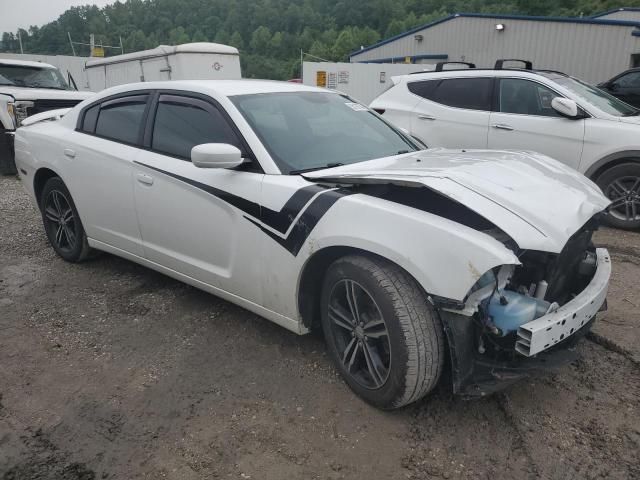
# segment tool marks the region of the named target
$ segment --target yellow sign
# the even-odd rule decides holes
[[[318,71],[316,75],[316,85],[319,87],[326,87],[327,83],[327,76],[326,71]]]
[[[410,56],[406,56],[405,59],[405,63],[409,64],[413,62],[411,62],[411,58]]]
[[[94,57],[104,57],[105,55],[104,48],[99,46],[97,46],[93,48],[91,56]]]

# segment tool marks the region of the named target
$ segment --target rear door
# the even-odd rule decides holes
[[[240,135],[222,109],[212,101],[171,92],[159,94],[150,115],[144,142],[146,149],[141,152],[136,162],[134,174],[134,188],[137,212],[146,259],[205,283],[258,303],[261,296],[260,281],[250,281],[258,278],[262,267],[256,259],[254,238],[258,232],[255,225],[243,218],[246,214],[258,219],[260,212],[259,203],[263,174],[256,163],[234,169],[198,168],[190,162],[191,147],[206,143],[225,143],[237,146],[246,157],[252,157]]]
[[[65,151],[66,159],[74,165],[68,169],[69,175],[65,180],[71,190],[85,229],[90,238],[138,256],[143,256],[140,233],[136,216],[131,180],[135,161],[140,152],[145,115],[150,97],[149,93],[140,92],[106,100],[83,111],[76,131],[71,133]]]
[[[570,166],[577,169],[579,165],[583,147],[585,119],[574,120],[560,116],[551,106],[552,99],[561,95],[538,82],[522,78],[500,78],[497,83],[495,111],[491,113],[488,143],[489,149],[507,149],[530,150],[545,154]]]
[[[481,78],[458,78],[440,79],[412,82],[407,85],[409,91],[423,99],[414,107],[411,129],[411,133],[430,147],[463,148],[486,148],[491,104],[491,96],[493,79],[489,77]]]

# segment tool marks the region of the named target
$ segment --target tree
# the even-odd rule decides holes
[[[229,40],[229,45],[233,46],[240,50],[244,49],[244,42],[242,37],[239,32],[235,31],[231,36]]]
[[[253,32],[250,43],[250,46],[253,52],[258,53],[266,53],[269,49],[270,44],[272,36],[270,30],[264,26],[260,26]]]
[[[172,29],[169,33],[169,43],[172,45],[178,45],[190,42],[190,38],[187,34],[185,30],[182,26]]]

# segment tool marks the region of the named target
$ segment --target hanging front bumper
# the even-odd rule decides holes
[[[550,348],[576,333],[592,319],[605,303],[611,272],[611,263],[608,251],[599,247],[596,251],[597,260],[595,274],[586,288],[570,301],[552,312],[520,326],[518,330],[515,348],[517,352],[527,357],[533,356]]]

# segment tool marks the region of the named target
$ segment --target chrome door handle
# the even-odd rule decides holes
[[[139,182],[146,185],[152,185],[153,183],[153,177],[150,176],[146,174],[140,173],[139,172],[136,176],[138,181]]]
[[[427,115],[422,114],[418,115],[418,118],[422,120],[436,120],[436,118],[430,115]]]
[[[498,129],[506,130],[508,131],[512,131],[515,129],[509,125],[505,124],[493,124],[492,127]]]
[[[74,150],[66,148],[63,152],[65,156],[66,156],[69,158],[75,158],[76,154],[76,153]]]

